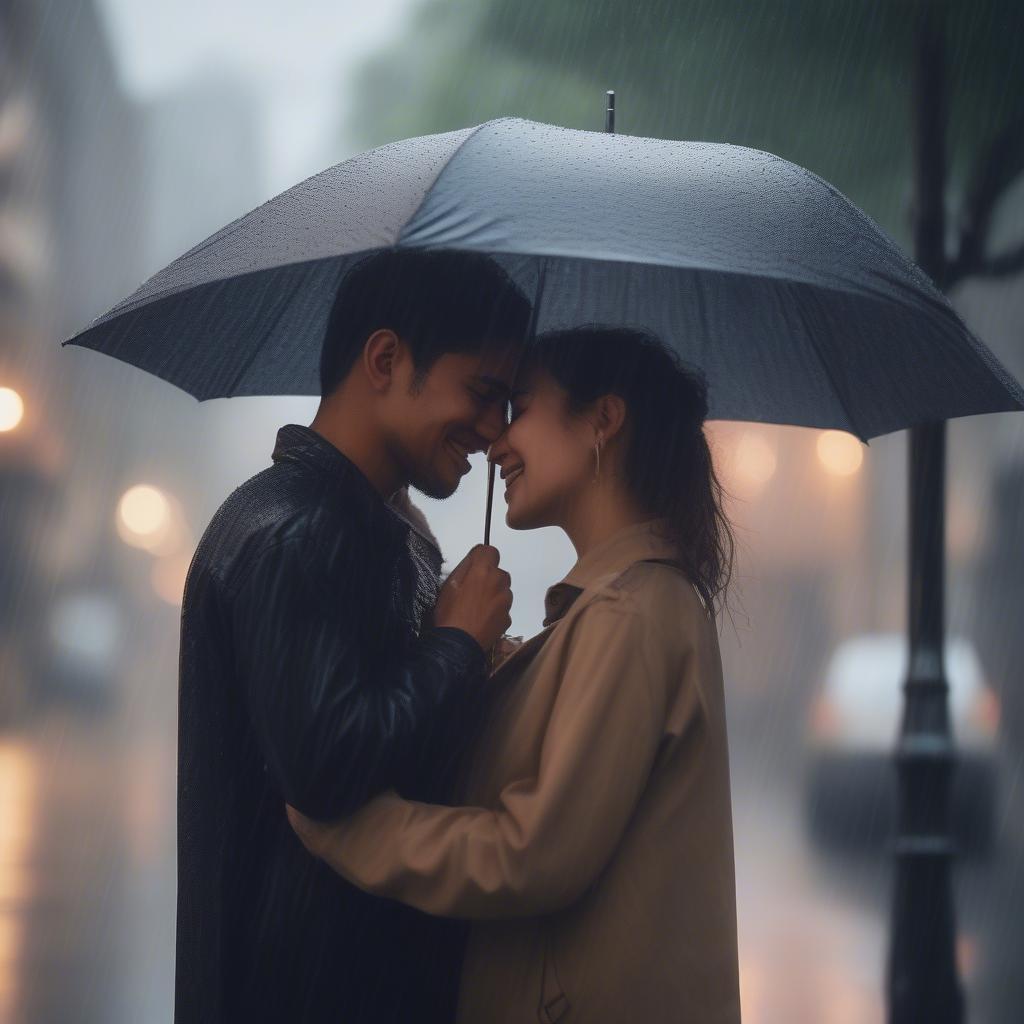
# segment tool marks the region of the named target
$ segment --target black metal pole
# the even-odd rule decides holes
[[[897,827],[893,847],[895,870],[887,979],[889,1024],[962,1024],[964,1004],[955,961],[955,925],[951,886],[951,862],[955,852],[949,825],[949,796],[955,756],[948,711],[948,692],[943,655],[944,595],[945,420],[911,427],[908,446],[910,559],[908,585],[909,665],[903,688],[905,702],[895,762],[897,775]],[[946,275],[944,199],[946,114],[944,32],[939,5],[924,2],[918,9],[915,30],[913,121],[914,200],[912,214],[917,262],[941,287]]]
[[[611,133],[615,133],[615,92],[609,89],[606,94],[607,97],[605,115],[605,132]]]

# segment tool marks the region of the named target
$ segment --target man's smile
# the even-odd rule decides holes
[[[468,473],[471,467],[468,457],[469,449],[450,439],[445,442],[445,446],[453,455],[457,461],[463,474]]]

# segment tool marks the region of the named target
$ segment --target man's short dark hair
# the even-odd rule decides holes
[[[483,254],[450,250],[385,249],[360,261],[344,275],[335,297],[324,338],[320,364],[321,393],[324,397],[333,392],[349,373],[370,334],[377,329],[391,329],[409,346],[415,370],[415,381],[422,381],[438,358],[445,353],[477,352],[492,344],[522,343],[529,329],[531,309],[529,301],[498,263]]]

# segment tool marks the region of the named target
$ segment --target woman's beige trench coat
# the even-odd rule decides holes
[[[490,684],[501,688],[464,782],[464,807],[443,807],[407,801],[388,791],[342,822],[299,834],[315,853],[357,886],[437,915],[474,918],[462,975],[458,1019],[461,1024],[621,1024],[648,1023],[736,1024],[740,1021],[732,818],[722,674],[716,622],[679,568],[649,560],[673,558],[673,549],[657,534],[658,521],[626,527],[586,554],[547,594],[545,627],[498,666]]]

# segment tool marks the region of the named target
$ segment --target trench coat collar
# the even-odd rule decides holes
[[[678,556],[678,547],[667,536],[669,520],[662,518],[632,524],[617,531],[598,544],[578,560],[563,580],[549,588],[545,597],[545,617],[543,625],[547,626],[562,618],[582,591],[604,576],[622,571],[634,563],[647,559],[660,559],[675,560]]]

